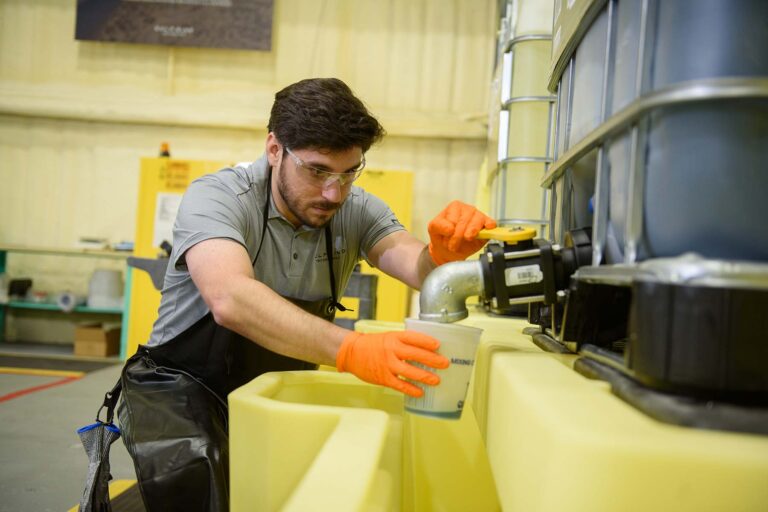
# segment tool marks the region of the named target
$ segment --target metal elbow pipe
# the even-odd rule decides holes
[[[420,311],[419,318],[423,320],[442,323],[449,323],[458,321],[468,316],[465,302],[468,296],[482,295],[484,290],[482,270],[479,260],[447,263],[438,267],[429,274],[423,283],[420,294]]]

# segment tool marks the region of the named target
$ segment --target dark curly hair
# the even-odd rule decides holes
[[[360,147],[364,153],[376,142],[380,141],[385,133],[383,128],[345,83],[335,78],[314,78],[302,80],[286,87],[276,94],[267,128],[272,132],[282,144],[292,149],[325,149],[337,151]]]

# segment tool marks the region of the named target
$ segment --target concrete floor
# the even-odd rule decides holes
[[[122,365],[115,365],[88,373],[78,380],[28,394],[0,403],[0,512],[35,511],[64,511],[78,504],[83,491],[88,465],[88,459],[76,433],[77,429],[93,422],[104,395],[117,381]],[[61,379],[57,377],[0,374],[0,396],[22,389],[44,384]],[[115,479],[135,479],[133,464],[120,439],[111,446],[111,473]]]

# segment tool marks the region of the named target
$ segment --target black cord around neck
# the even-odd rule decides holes
[[[327,257],[328,261],[330,285],[331,290],[332,306],[340,311],[354,311],[344,306],[338,301],[333,263],[332,233],[330,227],[330,223],[325,225],[324,233]],[[266,198],[264,206],[262,219],[263,223],[261,237],[258,249],[253,261],[251,266],[255,266],[261,251],[267,231],[268,216],[271,194],[272,168],[270,165],[268,172]]]

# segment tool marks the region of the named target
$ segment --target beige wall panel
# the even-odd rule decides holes
[[[264,88],[266,93],[273,93],[272,89],[265,86],[274,82],[276,54],[272,52],[194,48],[163,48],[166,52],[165,73],[173,83],[173,88],[167,93],[183,95],[232,94],[239,98],[248,99],[258,87]]]
[[[413,233],[424,241],[428,241],[427,226],[428,222],[453,199],[458,199],[469,203],[473,203],[476,186],[476,176],[484,155],[485,145],[484,141],[471,141],[432,139],[421,139],[390,137],[382,145],[372,148],[370,154],[371,168],[398,170],[415,170],[414,182]]]
[[[281,3],[280,10],[293,12],[293,22],[281,25],[275,44],[282,59],[278,63],[278,82],[287,84],[306,76],[338,76],[352,84],[355,89],[364,90],[368,104],[398,109],[416,109],[420,111],[449,111],[464,107],[473,112],[485,111],[486,85],[490,70],[493,47],[487,36],[493,33],[492,2],[464,2],[441,0],[406,1],[344,0],[316,2],[304,9],[299,9],[305,2],[294,0]]]
[[[488,93],[491,76],[494,47],[488,45],[487,34],[495,34],[495,6],[489,2],[459,2],[456,28],[456,32],[463,35],[458,40],[454,57],[456,64],[452,78],[453,88],[450,109],[456,112],[468,112],[485,123],[488,109]]]
[[[390,20],[390,31],[393,35],[387,56],[385,64],[389,71],[385,75],[383,80],[386,85],[386,104],[387,108],[403,110],[421,108],[418,81],[422,76],[423,62],[423,53],[419,49],[422,38],[424,7],[423,3],[406,0],[392,0],[392,14]]]
[[[388,105],[388,82],[393,79],[403,79],[390,67],[388,57],[394,40],[398,38],[398,33],[394,31],[392,26],[393,6],[388,2],[360,2],[354,4],[353,8],[349,9],[349,17],[342,33],[347,44],[354,48],[353,54],[347,60],[349,68],[349,78],[358,90],[365,91],[367,104],[381,107]],[[375,20],[378,24],[371,30],[356,30],[355,27],[365,27]]]
[[[312,76],[337,76],[347,81],[388,124],[392,134],[433,137],[484,138],[483,126],[466,119],[486,110],[487,88],[494,52],[493,0],[284,0],[276,2],[272,52],[257,52],[74,41],[75,3],[65,0],[5,0],[0,3],[0,112],[98,120],[242,127],[264,126],[275,89],[302,78]]]
[[[29,245],[42,244],[69,247],[82,235],[112,236],[118,238],[132,238],[132,233],[123,228],[121,217],[133,209],[136,199],[135,173],[125,170],[133,164],[120,155],[125,142],[115,145],[125,135],[113,125],[96,126],[90,123],[3,117],[0,126],[0,157],[11,164],[0,168],[0,182],[9,187],[4,193],[12,195],[10,214],[15,217],[15,223],[2,222],[0,237],[6,241]],[[14,147],[13,140],[21,136],[25,139],[22,148]],[[2,209],[4,214],[9,210],[3,204]]]
[[[273,52],[280,57],[275,62],[275,84],[276,88],[286,85],[302,78],[318,76],[323,66],[328,67],[328,57],[335,58],[335,51],[330,53],[329,48],[337,46],[338,36],[334,24],[329,22],[330,17],[325,14],[327,1],[303,3],[299,0],[283,0],[275,4],[275,20],[287,15],[292,21],[286,24],[273,23]]]
[[[0,161],[5,162],[0,169],[0,241],[7,243],[69,247],[81,236],[105,236],[114,242],[134,238],[139,158],[156,154],[160,141],[169,140],[173,156],[187,159],[228,160],[233,162],[253,160],[262,154],[266,132],[122,125],[0,116]],[[414,208],[414,231],[421,236],[426,234],[426,223],[449,201],[455,198],[471,202],[484,147],[483,141],[387,137],[383,143],[371,149],[368,160],[371,168],[414,171],[417,202]]]
[[[3,80],[40,83],[61,87],[109,88],[124,94],[184,94],[219,93],[223,91],[244,95],[252,94],[254,85],[273,83],[275,53],[247,51],[194,48],[176,48],[153,45],[123,44],[74,41],[75,7],[73,2],[62,0],[3,0],[0,10],[0,25],[3,29],[0,35],[0,76]]]
[[[155,156],[161,141],[170,140],[174,154],[189,159],[216,159],[238,161],[251,159],[262,150],[264,132],[250,132],[242,130],[209,130],[190,128],[165,128],[0,116],[0,180],[0,243],[71,247],[80,236],[106,237],[113,242],[134,239],[139,159],[144,156]]]
[[[419,87],[420,95],[418,108],[424,110],[450,110],[451,99],[453,92],[453,85],[454,70],[456,65],[454,52],[456,44],[455,30],[455,1],[427,0],[422,33],[424,37],[422,49],[423,54],[422,65]]]

